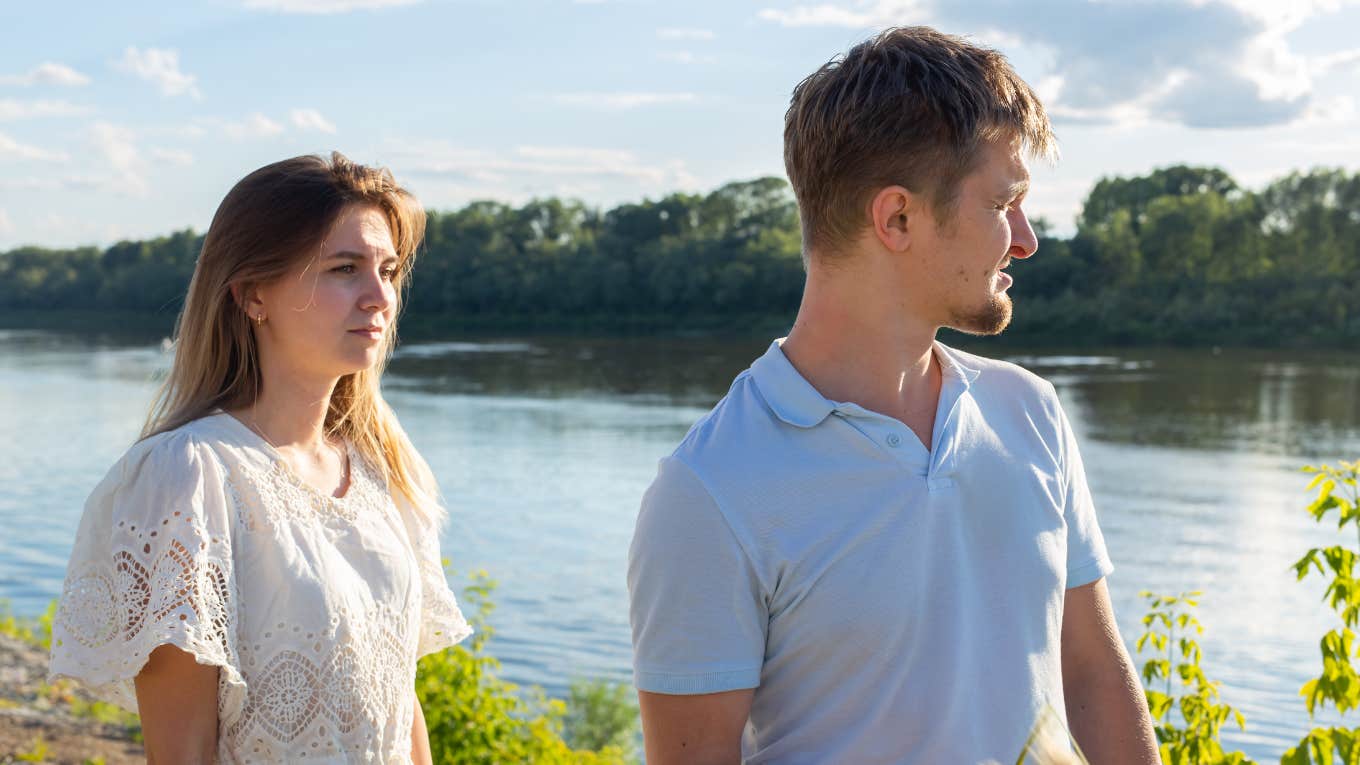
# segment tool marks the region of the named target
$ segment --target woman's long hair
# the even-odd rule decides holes
[[[174,429],[219,409],[229,410],[251,405],[258,397],[262,380],[254,330],[248,316],[233,296],[233,287],[245,294],[251,286],[266,284],[286,274],[302,260],[319,257],[319,248],[347,206],[371,206],[385,213],[399,262],[396,275],[398,314],[402,292],[425,228],[426,214],[413,195],[398,185],[389,170],[358,165],[337,152],[328,160],[318,156],[302,156],[267,165],[247,175],[232,188],[216,211],[204,241],[175,332],[175,355],[170,373],[156,396],[141,438]],[[340,377],[331,397],[325,422],[326,435],[346,438],[362,456],[383,471],[395,498],[405,498],[431,523],[443,521],[432,472],[413,447],[380,392],[380,379],[395,344],[395,321],[383,337],[381,359],[373,367]]]

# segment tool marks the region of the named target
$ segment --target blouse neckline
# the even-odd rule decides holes
[[[317,498],[342,507],[347,506],[356,495],[356,487],[361,472],[352,443],[347,439],[343,439],[345,449],[349,478],[344,495],[337,496],[322,491],[306,481],[294,471],[284,456],[251,427],[228,412],[219,408],[212,416],[220,416],[226,418],[232,426],[251,440],[253,446],[264,454],[287,479],[301,489]]]

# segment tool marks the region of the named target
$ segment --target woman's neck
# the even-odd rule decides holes
[[[297,450],[309,454],[317,454],[330,447],[324,430],[330,399],[338,379],[308,378],[295,374],[270,374],[266,371],[262,375],[262,383],[260,393],[253,403],[242,412],[266,440],[277,449]]]

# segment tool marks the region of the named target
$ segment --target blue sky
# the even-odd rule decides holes
[[[824,62],[885,25],[930,24],[998,47],[1047,100],[1064,156],[1055,167],[1038,166],[1028,208],[1067,232],[1089,187],[1102,175],[1135,174],[1178,162],[1219,165],[1253,189],[1291,170],[1324,165],[1360,171],[1360,0],[971,0],[902,0],[667,2],[640,0],[219,0],[213,2],[27,3],[2,0],[6,44],[0,48],[0,249],[28,243],[52,246],[99,244],[205,226],[230,185],[253,168],[284,157],[339,149],[360,162],[386,164],[431,208],[450,209],[483,197],[518,203],[536,196],[569,196],[602,206],[683,190],[705,191],[731,180],[782,174],[782,117],[793,85]]]

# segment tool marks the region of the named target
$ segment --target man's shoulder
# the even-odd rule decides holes
[[[817,441],[816,428],[804,428],[789,424],[774,412],[748,371],[736,378],[726,396],[696,422],[664,463],[652,488],[658,492],[656,499],[675,496],[691,502],[701,490],[741,537],[741,529],[764,529],[780,511],[772,497],[787,496],[790,487],[809,473],[811,441]]]
[[[945,351],[956,364],[972,377],[971,383],[976,388],[975,397],[979,394],[995,394],[1012,398],[1017,395],[1032,397],[1040,402],[1054,399],[1056,395],[1052,384],[1046,379],[1015,363],[979,355],[941,344]]]
[[[781,438],[780,423],[763,398],[749,369],[735,379],[726,395],[707,413],[696,422],[670,456],[684,463],[702,479],[715,468],[738,461],[749,455],[752,447],[759,445],[770,446]]]

